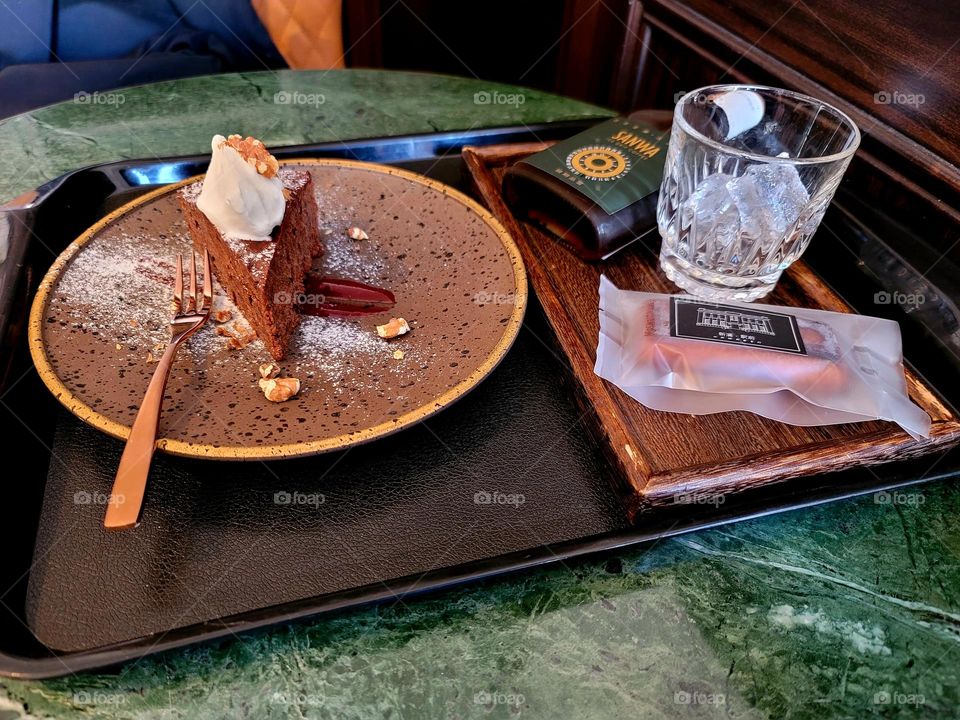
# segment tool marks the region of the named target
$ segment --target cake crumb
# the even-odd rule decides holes
[[[410,332],[410,327],[407,321],[403,318],[392,318],[385,324],[376,326],[377,333],[381,338],[390,339],[403,335]]]
[[[219,309],[212,312],[211,316],[215,323],[221,324],[229,322],[233,317],[233,313],[229,310],[223,309]]]
[[[147,354],[146,361],[149,364],[157,363],[164,352],[165,352],[167,345],[162,342],[156,342]]]
[[[398,349],[394,351],[393,356],[394,358],[398,360],[402,360],[404,357],[404,353],[403,351]]]
[[[240,350],[244,348],[252,342],[257,339],[257,334],[248,326],[235,323],[233,326],[218,325],[215,330],[216,334],[227,338],[227,347],[232,350]]]
[[[122,350],[123,348],[123,347],[120,343],[116,343],[115,346],[116,350]]]
[[[272,379],[280,375],[281,370],[280,366],[273,362],[268,362],[260,365],[258,369],[261,378],[266,379]]]
[[[228,347],[233,350],[240,350],[244,348],[257,338],[256,333],[251,332],[240,336],[231,336],[228,340]]]

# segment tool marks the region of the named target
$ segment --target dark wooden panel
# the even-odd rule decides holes
[[[851,0],[800,0],[774,0],[762,4],[739,0],[717,3],[710,0],[653,0],[646,2],[635,32],[649,42],[619,65],[616,87],[628,90],[611,98],[612,105],[624,111],[641,107],[670,107],[677,93],[710,83],[743,81],[779,85],[820,97],[850,113],[865,134],[862,151],[876,170],[898,182],[901,177],[935,199],[957,208],[960,189],[960,77],[953,56],[960,51],[960,13],[949,5],[927,0],[909,4],[903,0],[885,0],[877,14]],[[901,24],[884,28],[885,18],[899,8]],[[912,94],[919,104],[907,103]]]
[[[605,104],[613,91],[613,84],[616,80],[624,41],[633,38],[629,27],[631,7],[640,4],[633,0],[568,0],[563,4],[564,10],[562,28],[557,40],[558,50],[555,89],[559,94]]]
[[[744,59],[761,61],[760,54],[764,52],[819,83],[957,166],[960,162],[960,74],[956,69],[960,58],[960,7],[957,3],[928,0],[874,0],[868,4],[858,0],[724,0],[683,0],[686,6],[746,41],[751,46]]]
[[[464,4],[442,0],[357,0],[360,9],[354,11],[353,0],[345,4],[350,33],[347,44],[354,42],[359,52],[351,66],[374,64],[379,67],[450,74],[553,90],[561,37],[564,33],[562,22],[566,4],[550,0],[489,0],[468,8]],[[374,27],[375,37],[363,37],[365,29]],[[349,24],[356,14],[357,22]]]
[[[346,62],[349,67],[382,67],[382,9],[380,0],[348,0],[343,8],[344,43]]]

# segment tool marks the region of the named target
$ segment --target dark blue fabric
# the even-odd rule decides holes
[[[230,68],[250,69],[279,66],[283,63],[248,0],[64,0],[60,0],[56,54],[65,61],[138,56],[151,52],[176,50],[214,54]]]
[[[53,22],[53,3],[48,0],[5,0],[4,4],[0,4],[0,67],[15,63],[38,62],[50,61],[50,47],[52,42]]]
[[[0,118],[75,96],[79,92],[91,93],[138,84],[210,73],[284,67],[284,63],[248,0],[15,0],[5,0],[0,11]]]

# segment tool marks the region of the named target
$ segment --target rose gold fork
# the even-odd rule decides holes
[[[177,348],[207,321],[212,303],[212,281],[209,253],[204,251],[202,296],[197,298],[197,266],[195,253],[191,252],[191,262],[189,284],[185,295],[183,277],[183,256],[177,256],[174,286],[174,316],[171,322],[171,338],[159,361],[131,429],[118,469],[105,516],[104,525],[106,529],[125,529],[133,527],[138,523],[157,437],[162,402],[168,377]]]

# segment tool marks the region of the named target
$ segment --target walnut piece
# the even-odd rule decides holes
[[[390,339],[403,335],[410,332],[410,326],[404,318],[391,318],[386,324],[376,326],[377,333],[381,338]]]
[[[272,379],[277,377],[281,371],[280,366],[273,362],[268,362],[260,365],[259,368],[259,373],[262,379]]]
[[[296,378],[260,378],[259,385],[263,391],[266,399],[272,402],[283,402],[297,395],[300,389],[300,381]]]
[[[211,313],[211,317],[216,323],[220,324],[229,322],[233,317],[231,310],[219,309],[215,310]]]
[[[158,342],[153,346],[152,350],[147,352],[146,362],[151,364],[159,362],[160,357],[162,356],[166,349],[167,345],[162,342]]]
[[[394,359],[401,360],[403,359],[405,355],[403,351],[398,349],[394,351],[393,355]]]
[[[252,330],[249,326],[239,326],[235,323],[233,326],[229,327],[221,325],[216,327],[215,332],[217,335],[227,337],[227,344],[228,348],[236,350],[242,349],[252,342],[257,338],[256,332]]]
[[[243,138],[239,135],[233,134],[226,139],[225,143],[236,150],[245,161],[256,169],[259,175],[269,178],[275,177],[280,165],[273,155],[269,153],[261,141],[250,136]]]
[[[356,240],[366,240],[370,238],[367,233],[359,227],[353,226],[348,229],[347,233],[350,238]]]
[[[228,346],[230,349],[237,350],[243,349],[257,338],[256,332],[251,331],[239,336],[233,336],[228,339]]]

